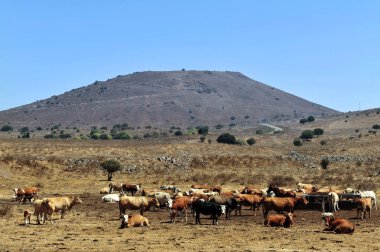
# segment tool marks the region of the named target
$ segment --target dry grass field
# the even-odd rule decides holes
[[[354,235],[338,235],[322,232],[321,211],[296,211],[296,224],[290,229],[264,227],[262,213],[255,217],[250,210],[243,210],[243,216],[232,216],[232,220],[221,219],[219,226],[211,226],[211,221],[205,218],[201,226],[196,226],[192,215],[187,223],[169,223],[169,213],[165,210],[145,213],[153,226],[149,228],[139,228],[119,229],[118,210],[117,204],[102,203],[99,188],[107,187],[106,174],[99,169],[99,162],[112,158],[118,159],[126,169],[114,175],[113,181],[137,183],[148,189],[158,189],[161,184],[175,184],[184,189],[195,183],[220,184],[225,190],[241,188],[249,183],[265,188],[271,180],[275,180],[285,187],[293,188],[297,182],[308,182],[342,189],[348,187],[378,191],[380,179],[380,135],[367,133],[372,125],[380,122],[380,114],[372,113],[337,117],[300,126],[297,122],[283,124],[284,133],[271,135],[255,135],[257,143],[253,146],[231,146],[216,143],[217,132],[211,135],[212,143],[200,143],[197,137],[170,138],[164,140],[90,141],[31,139],[0,139],[0,251],[40,250],[79,250],[112,251],[123,249],[142,251],[245,251],[268,250],[303,251],[310,250],[333,251],[372,251],[380,249],[380,243],[374,238],[380,235],[380,210],[375,211],[372,220],[358,221]],[[19,205],[11,200],[12,188],[25,186],[39,186],[41,197],[56,195],[79,195],[84,203],[73,208],[64,220],[57,220],[55,224],[36,225],[33,217],[31,226],[24,227],[22,214],[25,209],[31,209],[32,205]],[[325,129],[325,134],[299,147],[293,146],[293,139],[304,129],[319,127]],[[240,139],[247,139],[255,134],[248,129],[232,132]],[[320,162],[323,157],[333,157],[327,169],[321,169]],[[337,215],[352,218],[356,216],[356,211],[341,211]],[[171,161],[160,161],[158,157],[170,157]],[[327,144],[321,145],[320,140],[326,140]]]

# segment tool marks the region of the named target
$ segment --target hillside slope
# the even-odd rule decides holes
[[[0,112],[0,126],[9,123],[16,127],[28,126],[33,127],[47,127],[53,125],[60,124],[67,127],[110,126],[120,123],[127,123],[133,127],[143,127],[150,124],[159,127],[175,125],[176,126],[230,124],[243,125],[261,122],[270,122],[298,118],[311,115],[315,116],[335,114],[339,112],[308,101],[251,79],[238,72],[194,71],[180,71],[156,72],[150,71],[148,72],[139,72],[103,81],[97,81],[90,85],[75,89],[60,95],[26,105]]]

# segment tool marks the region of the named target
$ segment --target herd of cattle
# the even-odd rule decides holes
[[[195,224],[201,224],[200,214],[210,216],[213,224],[218,224],[218,218],[224,213],[227,219],[231,219],[232,212],[235,211],[235,215],[240,214],[243,206],[250,207],[255,215],[258,210],[262,208],[265,226],[279,226],[289,228],[293,223],[294,211],[297,207],[308,206],[308,196],[320,196],[327,199],[332,212],[322,212],[322,218],[327,226],[326,231],[333,231],[337,233],[353,233],[355,229],[354,224],[342,218],[334,218],[334,212],[339,210],[339,201],[349,194],[357,196],[353,198],[357,211],[357,219],[364,219],[367,213],[370,220],[373,207],[377,209],[376,194],[372,191],[359,191],[348,189],[340,191],[329,188],[319,188],[315,185],[298,183],[296,189],[292,190],[270,185],[266,190],[253,186],[247,186],[241,190],[224,191],[221,186],[199,185],[193,185],[186,192],[173,185],[162,185],[159,190],[150,191],[142,189],[140,185],[126,184],[122,183],[118,184],[110,183],[108,187],[101,189],[100,194],[107,194],[102,197],[102,202],[118,203],[121,222],[121,228],[132,226],[149,226],[149,220],[143,216],[144,212],[164,207],[169,209],[171,222],[182,219],[184,213],[186,223],[188,209],[195,217]],[[77,197],[53,197],[38,199],[38,188],[33,187],[15,189],[13,198],[19,200],[20,204],[29,201],[33,204],[34,211],[24,211],[24,225],[30,224],[31,215],[35,215],[38,224],[44,223],[49,219],[53,225],[52,213],[60,213],[62,220],[67,211],[77,204],[81,204],[82,200]],[[139,210],[139,214],[126,214],[127,209],[133,211]],[[276,214],[268,216],[270,211],[276,211]],[[132,196],[127,196],[128,192]]]

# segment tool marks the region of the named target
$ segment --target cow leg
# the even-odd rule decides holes
[[[187,222],[187,208],[184,209],[185,213],[185,222]]]
[[[140,208],[140,213],[143,217],[143,215],[145,209],[144,208]]]
[[[200,216],[200,212],[197,212],[196,210],[196,223],[194,224],[198,224],[201,225]]]

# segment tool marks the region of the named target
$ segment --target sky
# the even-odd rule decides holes
[[[0,111],[34,102],[98,81],[139,71],[154,70],[197,70],[238,71],[253,79],[314,102],[343,112],[361,110],[380,107],[380,0],[320,0],[316,1],[296,0],[193,0],[189,1],[167,0],[34,0],[0,0]]]

